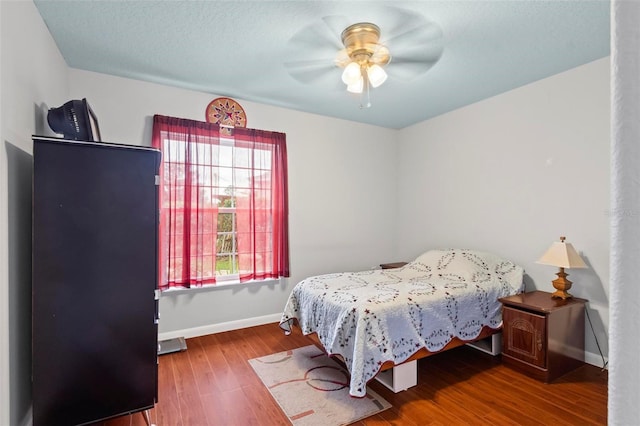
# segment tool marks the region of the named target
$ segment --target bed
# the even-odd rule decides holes
[[[399,366],[406,362],[485,337],[500,330],[502,325],[500,297],[521,293],[523,289],[523,269],[510,261],[489,253],[460,249],[430,250],[401,268],[328,274],[307,278],[296,285],[289,296],[279,325],[287,334],[291,332],[293,323],[297,323],[304,335],[316,334],[317,339],[329,355],[340,357],[350,372],[349,394],[355,397],[365,397],[367,382],[388,366]]]

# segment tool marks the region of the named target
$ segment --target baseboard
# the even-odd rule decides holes
[[[158,335],[158,340],[161,341],[180,337],[189,338],[229,331],[255,326],[278,322],[280,321],[282,314],[278,313],[259,317],[255,317],[239,320],[196,327],[166,332],[160,332]]]
[[[585,363],[587,363],[595,366],[600,368],[604,368],[608,369],[608,366],[604,367],[603,364],[603,360],[601,355],[585,351]],[[608,363],[608,360],[605,356],[605,362]]]

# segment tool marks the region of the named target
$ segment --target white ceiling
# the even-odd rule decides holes
[[[245,100],[278,106],[392,128],[401,128],[609,55],[609,2],[604,0],[420,1],[130,1],[97,0],[88,1],[34,0],[69,67],[169,85]],[[326,27],[322,18],[340,16],[339,22],[372,22],[380,25],[383,42],[388,40],[393,58],[393,40],[402,40],[397,36],[416,23],[435,23],[442,31],[442,56],[428,71],[410,79],[391,72],[402,65],[392,61],[388,66],[390,77],[383,85],[371,92],[372,108],[359,109],[359,99],[346,91],[340,80],[341,70],[332,65],[333,52],[340,47],[339,29]],[[328,62],[320,79],[303,84],[289,73],[285,63],[308,59],[323,59]],[[323,31],[320,36],[306,37],[308,48],[290,41],[299,39],[301,31],[310,28]],[[408,46],[395,49],[429,49],[429,46]]]

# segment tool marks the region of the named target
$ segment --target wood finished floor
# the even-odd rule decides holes
[[[584,366],[550,384],[541,383],[502,365],[499,359],[467,347],[462,347],[418,361],[418,386],[396,395],[374,380],[369,386],[392,404],[393,408],[354,424],[361,425],[603,425],[607,422],[607,372],[590,365]],[[275,323],[234,331],[187,339],[188,351],[164,355],[159,358],[159,402],[151,412],[151,420],[158,426],[205,426],[286,425],[290,424],[248,363],[249,359],[308,345],[313,343],[298,332],[286,337]],[[96,424],[100,426],[141,426],[146,424],[140,412]]]

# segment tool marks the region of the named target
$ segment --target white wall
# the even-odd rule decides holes
[[[533,263],[563,234],[582,255],[590,269],[567,270],[573,283],[572,294],[589,300],[589,314],[594,324],[598,341],[607,355],[609,279],[609,137],[610,120],[609,57],[596,61],[404,129],[400,132],[398,193],[399,197],[399,256],[409,260],[429,247],[462,247],[494,252],[521,264],[527,273],[527,290],[552,290],[551,280],[556,278],[554,268]],[[587,358],[590,362],[602,364],[591,330],[587,324],[586,336]]]
[[[19,425],[30,422],[31,384],[31,212],[32,134],[50,134],[46,125],[46,112],[49,107],[58,106],[68,99],[67,67],[33,3],[24,1],[0,1],[1,77],[0,89],[1,93],[0,130],[2,144],[0,151],[0,425]]]
[[[176,335],[193,335],[265,321],[277,321],[293,285],[309,275],[336,271],[365,269],[393,259],[394,247],[395,190],[397,131],[258,104],[238,99],[247,113],[248,127],[287,133],[289,176],[291,275],[289,280],[256,285],[245,285],[163,294],[160,305],[160,323],[161,339]],[[73,69],[70,73],[71,98],[88,98],[99,119],[103,140],[142,145],[150,145],[151,119],[154,113],[204,121],[206,106],[218,96]]]

